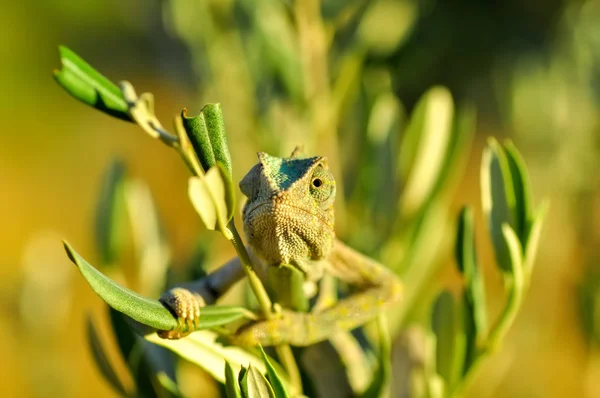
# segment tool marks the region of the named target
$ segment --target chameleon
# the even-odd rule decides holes
[[[265,283],[270,271],[284,267],[290,267],[304,277],[303,290],[309,298],[319,290],[323,291],[308,312],[282,307],[274,319],[263,319],[242,325],[231,337],[232,344],[244,346],[289,344],[296,346],[307,346],[324,340],[338,332],[351,330],[370,321],[383,309],[398,302],[401,296],[402,285],[398,277],[385,266],[353,249],[336,238],[334,227],[334,204],[336,193],[336,182],[329,168],[326,156],[301,157],[301,149],[296,148],[290,157],[284,158],[272,156],[262,152],[258,153],[258,163],[252,167],[239,184],[240,190],[247,198],[242,214],[243,226],[250,254],[258,268],[257,273]],[[245,275],[241,261],[236,257],[200,280],[181,285],[165,292],[159,300],[165,306],[178,318],[181,327],[168,331],[157,331],[160,337],[170,339],[182,338],[191,332],[197,324],[202,306],[213,303]],[[338,301],[332,294],[326,294],[324,286],[330,286],[334,277],[356,289],[354,293]],[[286,284],[276,284],[271,290],[285,289]]]

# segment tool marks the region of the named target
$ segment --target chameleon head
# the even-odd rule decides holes
[[[336,190],[335,181],[328,167],[326,157],[298,158],[294,154],[289,158],[274,157],[265,153],[258,153],[259,163],[250,170],[240,183],[241,192],[248,198],[243,211],[244,230],[250,245],[254,251],[266,261],[267,265],[292,264],[307,273],[309,264],[327,257],[333,245],[334,239],[334,213],[333,206]]]

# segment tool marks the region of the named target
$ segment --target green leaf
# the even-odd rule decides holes
[[[173,330],[177,325],[177,321],[170,312],[157,300],[153,300],[142,296],[120,285],[104,275],[84,260],[68,243],[64,242],[65,249],[70,259],[77,267],[95,292],[109,305],[116,310],[145,325],[161,330]],[[223,306],[206,306],[201,309],[199,329],[206,329],[230,323],[241,318],[250,316],[249,311],[243,307]]]
[[[124,287],[107,277],[97,270],[84,259],[67,243],[63,241],[66,252],[69,258],[77,267],[95,292],[109,305],[116,310],[125,314],[137,321],[146,325],[162,330],[169,330],[174,329],[177,325],[177,321],[169,311],[160,302],[146,298]]]
[[[184,339],[174,340],[170,340],[162,339],[153,333],[145,336],[146,340],[169,349],[188,361],[197,365],[206,371],[214,378],[221,383],[227,383],[224,372],[225,366],[225,362],[228,362],[234,370],[238,370],[250,364],[264,374],[267,372],[267,367],[262,359],[240,347],[232,346],[224,346],[217,341],[218,335],[212,331],[206,330],[202,330],[191,334]],[[287,390],[291,392],[289,380],[283,369],[271,361]]]
[[[266,367],[267,373],[267,378],[271,385],[273,389],[276,398],[288,398],[288,394],[283,381],[269,360],[262,347],[259,346],[262,356],[264,362]]]
[[[105,77],[93,68],[70,49],[64,46],[59,46],[59,53],[62,66],[60,70],[54,71],[54,77],[59,84],[70,94],[77,99],[87,104],[112,116],[128,121],[132,121],[128,111],[128,106],[119,88]]]
[[[488,138],[488,144],[483,153],[481,171],[481,184],[482,206],[488,220],[488,226],[494,248],[497,264],[503,272],[510,272],[511,266],[510,253],[502,232],[502,224],[507,223],[514,229],[516,225],[516,201],[510,167],[504,150],[494,138]]]
[[[155,396],[159,395],[154,388],[160,388],[159,384],[155,386],[154,380],[157,376],[157,370],[161,368],[164,369],[173,363],[163,356],[160,361],[151,362],[151,350],[161,348],[153,345],[152,345],[136,334],[128,323],[124,315],[114,309],[109,307],[109,313],[112,327],[121,353],[134,379],[138,396]],[[174,376],[174,368],[170,368],[169,371]]]
[[[242,365],[238,374],[238,382],[241,386],[241,382],[244,377],[245,376],[247,371],[247,367],[246,367]]]
[[[217,103],[215,104],[208,104],[203,107],[199,115],[192,117],[187,117],[185,108],[182,112],[182,118],[183,126],[201,164],[205,172],[217,164],[222,168],[225,185],[225,195],[227,207],[227,222],[231,219],[235,210],[235,191],[232,178],[232,167],[231,158],[227,143],[227,139],[221,105]]]
[[[126,363],[129,363],[129,358],[137,342],[136,340],[136,336],[124,319],[121,313],[110,307],[109,307],[109,315],[114,335],[117,337],[117,343],[120,351]]]
[[[370,384],[361,396],[363,398],[376,398],[387,397],[389,394],[392,367],[391,360],[391,342],[387,327],[387,323],[383,314],[379,314],[376,321],[377,326],[379,346],[378,361],[377,367],[374,373]]]
[[[468,291],[465,289],[459,303],[461,310],[461,318],[462,322],[459,326],[462,330],[462,345],[457,346],[457,360],[456,365],[461,367],[457,369],[457,373],[453,373],[454,381],[465,377],[471,369],[479,354],[478,347],[478,328],[476,322],[475,313],[472,301],[469,297]]]
[[[533,211],[531,185],[527,169],[522,156],[511,141],[507,141],[504,146],[506,155],[510,169],[515,197],[515,231],[521,242],[524,247],[526,246],[528,230],[530,221],[533,217],[532,212]]]
[[[517,290],[519,299],[524,292],[524,279],[523,260],[522,256],[523,250],[517,235],[513,228],[509,224],[505,223],[502,226],[502,231],[506,244],[509,249],[509,254],[512,279],[513,286],[511,288]],[[515,308],[519,308],[517,304]]]
[[[456,246],[456,260],[465,282],[466,297],[470,313],[474,321],[476,338],[481,341],[487,333],[487,315],[485,293],[485,289],[477,259],[475,245],[474,215],[471,206],[462,208],[459,218]]]
[[[304,274],[295,267],[287,264],[280,264],[280,266],[267,267],[267,276],[269,291],[269,295],[276,302],[286,308],[301,312],[306,312],[309,308],[309,301],[303,289],[305,278]]]
[[[210,374],[218,381],[222,383],[226,382],[224,371],[226,361],[230,363],[234,370],[238,370],[243,366],[250,364],[261,372],[266,373],[266,366],[262,359],[255,355],[237,346],[224,346],[217,341],[218,335],[212,331],[202,330],[191,334],[184,339],[174,340],[168,340],[159,338],[156,334],[150,334],[145,336],[146,340],[158,345],[165,347],[176,353],[183,358],[197,365]],[[276,368],[288,391],[291,391],[289,380],[282,369],[271,362],[272,365]]]
[[[543,223],[544,220],[549,209],[549,203],[546,199],[537,209],[530,224],[528,234],[526,241],[525,252],[523,263],[523,268],[526,280],[528,284],[533,269],[533,265],[539,244]]]
[[[250,364],[241,381],[242,392],[245,398],[258,398],[275,397],[273,390],[264,375],[260,371]]]
[[[235,372],[229,363],[229,362],[225,361],[225,383],[226,393],[228,398],[242,398],[242,395]]]
[[[441,376],[448,386],[452,385],[455,375],[455,367],[456,363],[455,358],[459,356],[457,350],[456,340],[458,327],[457,322],[457,317],[454,300],[452,295],[449,291],[445,290],[438,295],[433,307],[431,317],[431,328],[436,337],[436,347],[435,351],[436,357],[436,372]]]
[[[105,174],[104,177],[96,212],[96,243],[103,263],[107,264],[111,264],[117,261],[124,242],[125,228],[125,211],[123,191],[125,176],[125,164],[120,160],[114,160]]]
[[[188,195],[192,204],[208,230],[217,230],[223,233],[227,239],[231,240],[233,236],[226,225],[228,221],[227,217],[226,190],[226,182],[220,166],[214,166],[203,176],[190,177],[188,187]]]
[[[467,164],[473,136],[476,129],[476,109],[471,103],[464,103],[457,107],[452,123],[452,129],[451,136],[440,172],[435,186],[430,197],[432,200],[443,192],[455,189],[460,181],[461,175]]]
[[[104,377],[120,396],[129,396],[128,393],[111,365],[99,336],[99,334],[90,316],[87,316],[87,331],[88,343],[92,352],[96,364]]]
[[[406,132],[406,137],[413,137],[418,136],[418,144],[414,150],[414,161],[407,177],[402,200],[403,214],[413,214],[418,211],[428,198],[434,189],[440,174],[443,170],[443,164],[451,140],[452,128],[452,123],[454,115],[454,104],[450,93],[446,88],[436,87],[431,89],[423,96],[412,115],[411,120]],[[417,138],[411,138],[414,142]]]
[[[171,256],[169,245],[165,238],[165,236],[152,194],[147,184],[140,180],[130,180],[125,183],[125,196],[136,254],[136,263],[137,281],[142,290],[142,294],[150,296],[158,296],[164,291],[167,271],[170,264]]]
[[[182,120],[184,128],[192,144],[205,171],[217,164],[222,166],[228,176],[232,176],[232,170],[231,159],[227,143],[227,138],[221,106],[218,102],[214,104],[207,104],[201,109],[200,114],[194,117],[187,117],[186,110],[182,111]]]

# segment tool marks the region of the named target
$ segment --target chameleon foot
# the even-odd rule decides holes
[[[200,316],[200,310],[205,304],[203,298],[198,294],[184,288],[173,288],[162,295],[159,301],[173,313],[177,318],[178,322],[178,326],[174,329],[166,331],[157,331],[158,336],[165,339],[179,339],[186,336],[195,330],[199,326]]]

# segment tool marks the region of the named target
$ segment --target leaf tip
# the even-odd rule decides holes
[[[70,244],[67,241],[63,240],[62,243],[67,255],[71,262],[72,262],[77,265],[77,262],[74,256],[74,251]]]
[[[66,46],[62,44],[61,43],[58,47],[59,57],[60,55],[61,59],[67,55],[68,54],[73,52]]]

